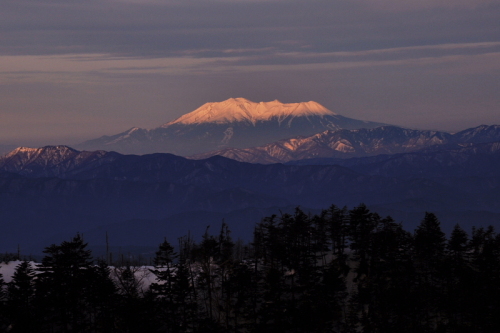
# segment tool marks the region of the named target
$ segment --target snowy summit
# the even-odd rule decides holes
[[[278,100],[256,103],[243,98],[231,98],[224,101],[206,103],[196,109],[174,120],[152,129],[146,129],[135,127],[111,136],[105,136],[84,142],[75,148],[89,151],[98,150],[113,151],[129,154],[145,154],[165,152],[183,156],[187,156],[214,151],[227,147],[240,148],[256,147],[284,139],[300,136],[309,136],[329,130],[368,128],[380,127],[385,124],[349,118],[336,113],[313,101],[297,103],[282,103]]]
[[[254,124],[258,121],[266,121],[277,118],[280,122],[287,118],[315,116],[323,117],[324,116],[334,116],[338,114],[313,101],[297,103],[282,103],[278,100],[256,103],[243,98],[231,98],[221,102],[206,103],[197,109],[180,117],[173,121],[165,124],[161,127],[167,127],[174,124],[181,124],[188,125],[192,124],[211,123],[221,124],[247,121]]]

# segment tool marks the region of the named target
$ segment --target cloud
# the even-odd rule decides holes
[[[51,1],[3,0],[0,4],[0,27],[3,31],[0,54],[26,55],[31,54],[105,53],[128,56],[175,57],[182,53],[198,54],[204,57],[209,55],[205,50],[279,49],[283,51],[293,51],[307,48],[313,52],[330,52],[348,50],[371,49],[434,44],[497,41],[499,33],[500,8],[493,3],[489,6],[487,1],[479,1],[485,5],[472,8],[460,6],[444,6],[448,2],[438,1],[438,10],[430,9],[431,1],[392,1],[387,0],[361,1],[322,0],[302,1],[288,0],[285,5],[282,1],[210,1],[206,0],[186,1]],[[398,3],[406,9],[403,13],[386,10]],[[236,54],[227,52],[223,56],[230,57]],[[221,56],[215,52],[214,57]]]
[[[352,0],[354,1],[367,6],[376,10],[393,11],[407,11],[427,9],[446,8],[455,9],[459,8],[470,9],[474,9],[479,7],[483,7],[494,4],[498,4],[498,0],[477,0],[473,1],[467,0],[455,0],[451,1],[447,0],[421,0],[417,1],[411,0]]]
[[[467,59],[476,59],[477,65],[474,69],[480,72],[491,71],[493,67],[497,67],[494,62],[484,62],[485,57],[496,59],[500,53],[500,42],[425,45],[383,49],[330,52],[283,52],[273,48],[202,50],[202,54],[210,54],[205,57],[183,53],[182,56],[157,58],[116,56],[107,54],[91,54],[8,56],[0,56],[0,82],[8,83],[13,80],[26,80],[31,77],[35,81],[76,81],[99,74],[101,78],[121,73],[134,74],[178,75],[198,75],[211,72],[223,72],[244,73],[250,71],[268,71],[338,69],[357,67],[384,66],[428,66],[432,64],[448,64]],[[228,52],[232,57],[225,57]],[[218,53],[219,57],[213,55]]]

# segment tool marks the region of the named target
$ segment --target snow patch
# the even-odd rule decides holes
[[[16,260],[15,261],[11,261],[7,263],[3,262],[0,263],[0,274],[2,275],[5,282],[8,283],[12,281],[12,276],[13,276],[18,265],[22,263],[22,261]],[[30,264],[33,269],[36,269],[36,263],[31,261]]]
[[[336,142],[333,148],[337,151],[347,153],[355,152],[355,150],[350,143],[344,140],[339,140],[341,141]]]

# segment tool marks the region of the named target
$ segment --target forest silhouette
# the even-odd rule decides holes
[[[493,332],[500,328],[500,237],[492,227],[472,228],[470,235],[457,224],[448,238],[442,230],[437,216],[427,212],[413,234],[389,217],[382,218],[362,204],[352,209],[331,206],[318,215],[308,215],[298,207],[294,213],[268,216],[255,226],[253,243],[235,242],[231,237],[229,227],[224,223],[217,234],[211,234],[208,228],[199,243],[188,236],[180,237],[174,245],[166,239],[159,245],[151,271],[157,278],[149,288],[142,288],[136,267],[128,262],[111,266],[108,258],[94,260],[82,236],[77,234],[73,239],[45,248],[43,261],[34,268],[28,261],[20,262],[9,284],[0,277],[0,330],[11,332],[333,332]]]

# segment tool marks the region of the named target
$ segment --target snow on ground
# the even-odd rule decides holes
[[[22,261],[17,260],[15,261],[10,261],[9,263],[1,262],[0,265],[0,273],[3,277],[3,278],[6,283],[10,282],[15,271],[17,267]],[[31,266],[36,269],[36,263],[34,262],[30,262]]]
[[[149,289],[150,285],[156,281],[156,277],[150,270],[155,268],[152,266],[131,267],[131,268],[139,285],[140,291],[144,292]],[[1,262],[0,265],[0,274],[2,275],[5,282],[8,283],[12,280],[12,277],[17,267],[22,261],[17,260],[15,261],[10,261],[9,263]],[[122,267],[116,267],[110,266],[111,277],[119,287],[119,282],[117,276],[125,269]],[[37,264],[34,262],[30,262],[31,266],[35,269]]]

